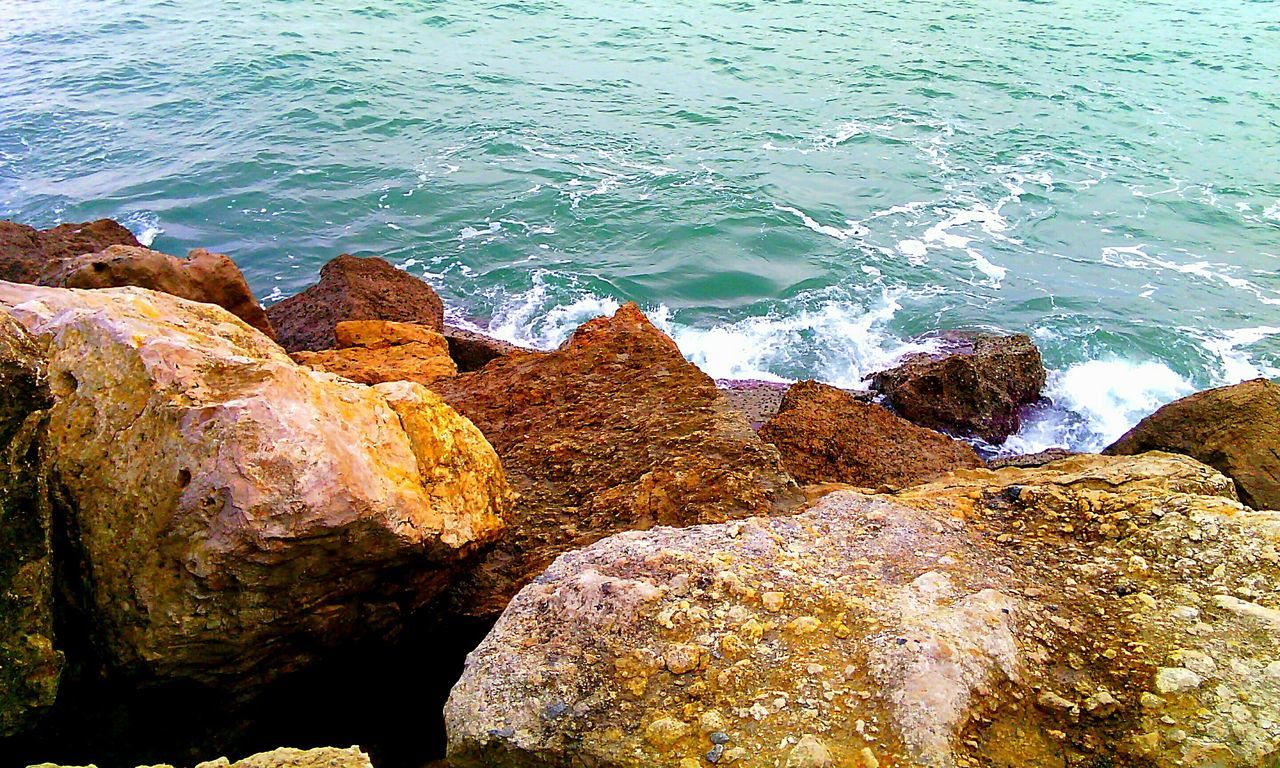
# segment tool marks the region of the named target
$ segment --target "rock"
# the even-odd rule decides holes
[[[721,390],[734,408],[743,413],[753,429],[759,430],[764,423],[776,415],[788,388],[787,384],[777,382],[750,380],[718,380],[717,385]]]
[[[63,224],[44,231],[10,221],[0,221],[0,280],[34,284],[45,269],[79,255],[102,250],[112,245],[141,246],[130,231],[113,220],[102,219],[92,222]]]
[[[372,764],[368,756],[358,747],[354,746],[346,749],[330,748],[299,749],[291,748],[282,748],[256,754],[233,763],[224,757],[198,764],[194,768],[372,768]],[[44,763],[30,766],[28,768],[70,768],[52,763]],[[142,768],[174,768],[168,765],[139,767]]]
[[[393,381],[407,381],[429,384],[440,378],[455,376],[457,371],[444,336],[420,325],[379,321],[347,321],[336,325],[335,334],[339,349],[293,353],[292,358],[300,364],[339,375],[356,382],[369,385]]]
[[[987,460],[987,466],[992,469],[1007,467],[1032,468],[1077,455],[1077,452],[1055,447],[1046,449],[1035,453],[1000,457]]]
[[[1146,418],[1103,452],[1114,455],[1129,455],[1154,450],[1184,454],[1210,465],[1234,480],[1241,501],[1256,509],[1280,509],[1280,385],[1264,379],[1257,379],[1234,385],[1203,391],[1168,404]]]
[[[267,335],[274,337],[274,333],[266,314],[253,296],[240,270],[229,257],[202,249],[192,250],[185,260],[143,247],[123,245],[112,245],[101,251],[86,254],[49,265],[40,275],[39,284],[58,287],[90,289],[132,286],[158,291],[194,301],[217,304]]]
[[[813,381],[805,381],[792,386],[786,393],[776,416],[765,423],[759,432],[762,438],[778,447],[788,472],[801,484],[840,483],[870,488],[886,485],[902,487],[932,479],[956,468],[982,466],[982,461],[970,447],[935,431],[919,427],[895,415],[878,405],[862,402],[840,389]]]
[[[362,258],[343,254],[323,266],[317,284],[268,308],[267,313],[281,343],[289,352],[326,350],[336,347],[334,330],[337,323],[352,320],[380,320],[423,325],[439,333],[443,328],[443,303],[434,290],[425,282],[379,258]]]
[[[967,469],[889,496],[836,491],[798,515],[618,534],[558,558],[542,576],[521,591],[468,661],[445,709],[453,767],[540,765],[628,768],[698,764],[713,744],[701,723],[708,719],[750,765],[1062,766],[1269,765],[1280,749],[1280,686],[1270,677],[1280,632],[1251,617],[1217,607],[1212,596],[1247,590],[1274,606],[1280,577],[1280,512],[1252,512],[1236,502],[1230,480],[1186,457],[1155,453],[1134,457],[1079,456],[1034,469]],[[700,647],[703,662],[695,671],[676,675],[663,664],[670,648]],[[1198,626],[1168,619],[1164,609],[1192,601],[1210,617]],[[1213,676],[1192,687],[1190,664],[1207,671],[1203,656],[1214,659]],[[1112,587],[1120,577],[1133,578],[1140,593],[1121,595]],[[1149,563],[1143,572],[1129,571],[1137,552]],[[785,594],[781,607],[763,604],[768,593]]]
[[[454,326],[444,325],[443,334],[448,342],[449,352],[460,372],[477,371],[493,360],[507,355],[534,351],[478,332]]]
[[[457,613],[480,617],[495,617],[519,588],[533,579],[559,554],[622,530],[718,521],[791,509],[800,499],[794,483],[785,472],[776,449],[762,441],[715,387],[715,382],[683,358],[674,342],[656,329],[632,303],[610,318],[602,317],[583,325],[556,351],[511,355],[492,361],[482,370],[435,382],[433,388],[481,429],[500,455],[512,487],[522,495],[508,533],[451,592],[450,604]]]
[[[510,501],[498,458],[477,429],[422,386],[403,382],[367,387],[298,367],[278,346],[219,307],[134,288],[81,291],[0,283],[0,308],[49,343],[48,376],[53,394],[45,467],[76,545],[83,583],[66,586],[84,597],[95,643],[110,667],[130,680],[186,680],[240,690],[291,671],[356,636],[379,635],[438,594],[462,558],[500,534]]]
[[[63,655],[55,646],[52,569],[51,514],[39,469],[44,412],[51,403],[41,349],[20,324],[0,314],[0,738],[13,735],[32,725],[38,716],[55,702],[63,665]]]
[[[1038,400],[1047,376],[1039,352],[1027,335],[1002,336],[989,334],[952,332],[944,335],[942,354],[924,353],[907,356],[898,367],[873,375],[872,386],[884,394],[894,409],[909,421],[930,428],[978,436],[992,444],[999,444],[1021,427],[1020,408]]]

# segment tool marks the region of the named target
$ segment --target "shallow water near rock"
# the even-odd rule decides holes
[[[314,282],[319,265],[341,251],[380,254],[438,286],[454,314],[511,340],[549,347],[586,319],[634,299],[666,325],[687,356],[718,378],[820,378],[847,387],[912,348],[913,335],[940,328],[974,327],[1031,333],[1045,352],[1053,403],[1008,444],[1010,453],[1057,444],[1097,450],[1157,406],[1195,389],[1280,372],[1279,167],[1280,24],[1268,2],[1030,3],[716,2],[373,2],[287,3],[31,0],[0,6],[0,215],[40,226],[114,215],[166,253],[204,246],[236,257],[258,295],[274,302]]]

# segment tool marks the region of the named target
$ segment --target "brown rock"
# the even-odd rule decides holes
[[[497,450],[513,486],[521,495],[509,532],[450,596],[455,611],[476,616],[496,616],[520,587],[532,580],[559,554],[616,532],[660,525],[690,525],[786,510],[800,500],[793,481],[787,476],[775,447],[762,442],[716,388],[714,381],[684,359],[674,342],[656,329],[632,303],[611,317],[598,318],[580,327],[557,351],[508,356],[493,361],[480,371],[437,382],[433,387],[482,430]]]
[[[68,223],[42,231],[12,221],[0,221],[0,280],[27,283],[35,283],[43,270],[75,256],[101,250],[112,245],[141,246],[130,231],[113,220],[101,219],[96,221],[76,224]]]
[[[274,338],[274,333],[266,314],[253,296],[240,270],[228,256],[201,249],[191,250],[186,260],[146,248],[120,245],[113,245],[101,251],[82,255],[49,266],[42,272],[38,282],[43,285],[70,288],[93,289],[132,286],[158,291],[187,299],[221,306],[257,329]]]
[[[862,402],[843,390],[813,381],[805,381],[792,386],[785,394],[777,414],[759,430],[762,438],[778,447],[788,472],[801,484],[840,483],[870,488],[886,485],[902,487],[930,480],[956,468],[982,466],[982,461],[970,447],[937,432],[917,426],[895,415],[878,405]]]
[[[290,352],[331,349],[337,345],[334,330],[337,323],[350,320],[382,320],[424,325],[439,333],[443,328],[443,304],[433,289],[421,280],[379,258],[360,258],[344,254],[330,261],[321,269],[320,280],[317,284],[268,308],[267,313],[282,345]]]
[[[987,460],[987,466],[992,469],[1007,467],[1028,468],[1038,467],[1056,461],[1078,455],[1078,453],[1067,449],[1054,447],[1046,449],[1035,453],[1001,457]]]
[[[1039,399],[1046,377],[1039,351],[1027,335],[998,336],[990,334],[953,332],[943,335],[944,350],[941,354],[925,353],[909,356],[896,368],[875,374],[872,387],[883,393],[897,412],[914,423],[939,430],[974,434],[993,444],[1001,443],[1020,428],[1020,408]]]
[[[445,325],[443,333],[448,342],[450,354],[461,372],[469,372],[479,370],[493,360],[506,355],[533,351],[471,330]]]
[[[362,384],[375,384],[393,381],[410,381],[429,384],[441,378],[455,376],[458,370],[450,356],[445,337],[421,325],[380,321],[346,321],[338,324],[334,331],[340,349],[292,353],[293,359],[300,364],[339,375]]]
[[[1103,452],[1114,455],[1134,454],[1154,450],[1185,454],[1209,465],[1233,479],[1242,502],[1256,509],[1280,509],[1280,385],[1265,379],[1256,379],[1235,385],[1202,391],[1168,404],[1146,418]]]

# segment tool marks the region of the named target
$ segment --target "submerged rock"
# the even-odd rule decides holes
[[[1039,352],[1027,335],[998,336],[990,334],[953,332],[943,335],[943,352],[909,355],[898,367],[875,374],[872,380],[873,387],[884,394],[894,409],[909,421],[930,428],[978,436],[990,443],[999,444],[1021,427],[1020,408],[1038,400],[1047,376]]]
[[[234,689],[275,677],[352,638],[383,632],[440,592],[461,558],[499,534],[510,502],[499,460],[478,430],[425,388],[404,382],[367,387],[299,367],[271,340],[220,308],[134,288],[81,291],[0,283],[0,308],[49,344],[48,375],[54,399],[49,415],[46,466],[83,565],[81,584],[67,586],[84,598],[97,647],[112,668],[139,679],[187,679]]]
[[[870,488],[886,485],[902,487],[932,479],[953,469],[982,466],[982,461],[969,446],[937,432],[917,426],[895,415],[878,405],[862,402],[843,390],[813,381],[805,381],[792,386],[785,394],[776,416],[765,423],[759,432],[762,438],[778,447],[788,472],[801,484],[840,483]]]
[[[102,250],[112,245],[141,246],[129,230],[111,219],[102,219],[92,222],[63,224],[43,231],[11,221],[0,221],[0,280],[25,283],[35,283],[43,272],[73,257]]]
[[[468,616],[496,616],[520,587],[532,580],[559,554],[622,530],[720,521],[788,509],[800,500],[775,448],[761,441],[706,375],[684,359],[674,342],[654,327],[632,303],[610,317],[601,317],[582,326],[556,351],[513,355],[495,360],[480,371],[437,382],[431,386],[480,428],[497,450],[513,487],[521,496],[509,531],[450,594],[453,609]]]
[[[1269,765],[1280,752],[1280,626],[1274,623],[1280,574],[1280,513],[1248,511],[1236,501],[1230,480],[1189,459],[1162,453],[1135,457],[1080,456],[1035,469],[963,470],[890,497],[837,491],[799,515],[619,534],[563,556],[516,597],[469,661],[445,708],[453,768],[517,766],[624,768],[707,765],[774,766],[1063,766]]]
[[[1256,379],[1235,385],[1202,391],[1168,404],[1146,418],[1103,452],[1115,455],[1134,454],[1152,450],[1167,451],[1191,456],[1217,469],[1234,480],[1241,499],[1245,504],[1258,509],[1280,509],[1280,385],[1265,379]]]
[[[319,283],[268,308],[267,313],[281,343],[289,352],[325,350],[336,347],[335,327],[339,322],[355,320],[380,320],[423,325],[436,332],[443,330],[443,302],[428,284],[379,258],[362,258],[344,254],[322,266]]]
[[[335,334],[338,349],[313,352],[298,352],[291,355],[296,362],[320,370],[324,370],[363,384],[374,384],[392,381],[412,381],[427,385],[438,379],[456,375],[458,371],[444,336],[420,325],[379,321],[346,321],[336,325]]]

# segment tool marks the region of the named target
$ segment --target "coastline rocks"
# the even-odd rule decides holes
[[[92,289],[132,286],[163,292],[193,301],[217,304],[269,336],[275,336],[266,314],[253,296],[240,270],[228,256],[196,248],[184,259],[141,247],[114,245],[100,251],[71,258],[43,270],[38,281],[41,285],[69,288]]]
[[[10,736],[32,725],[37,716],[55,702],[63,665],[63,654],[55,648],[50,507],[41,492],[43,484],[40,472],[40,442],[44,413],[51,403],[39,346],[17,322],[0,314],[0,737]]]
[[[442,332],[447,341],[450,354],[460,372],[470,372],[479,370],[493,360],[507,355],[534,351],[523,347],[473,331],[453,326],[445,325]]]
[[[626,304],[612,317],[601,317],[582,325],[558,350],[506,356],[489,363],[483,370],[436,382],[432,387],[483,431],[500,456],[512,486],[521,496],[508,533],[451,592],[449,606],[458,614],[495,617],[519,589],[539,574],[557,555],[622,530],[718,521],[788,510],[801,500],[793,480],[786,474],[776,449],[762,442],[716,388],[714,381],[684,359],[674,342],[654,327],[634,304]]]
[[[63,224],[46,230],[39,230],[11,221],[0,221],[0,280],[25,283],[35,283],[43,272],[73,257],[102,250],[112,245],[141,246],[129,230],[109,218],[92,222]]]
[[[873,375],[872,384],[902,417],[919,425],[935,429],[975,435],[992,444],[999,444],[1021,427],[1020,408],[1038,400],[1047,376],[1039,352],[1027,335],[1002,336],[982,333],[951,332],[942,335],[942,352],[910,355],[897,367]]]
[[[619,534],[563,556],[516,597],[469,661],[445,708],[453,768],[592,765],[598,768],[715,765],[830,766],[1145,765],[1268,765],[1280,749],[1280,677],[1274,584],[1280,583],[1280,514],[1249,511],[1236,502],[1230,481],[1186,457],[1151,453],[1140,457],[1077,457],[1032,470],[962,470],[892,497],[833,492],[799,515]]]
[[[1208,464],[1234,480],[1241,500],[1255,509],[1280,509],[1280,385],[1265,379],[1256,379],[1238,384],[1199,392],[1164,406],[1146,418],[1103,452],[1114,455],[1133,454],[1154,450],[1184,454]]]
[[[838,483],[870,488],[886,485],[902,487],[932,479],[953,469],[982,466],[982,461],[970,447],[943,434],[917,426],[877,405],[860,401],[845,391],[812,380],[795,384],[786,391],[776,416],[765,423],[759,432],[762,438],[778,447],[788,472],[801,484]]]
[[[455,376],[458,372],[445,337],[420,325],[379,321],[346,321],[335,326],[335,337],[339,349],[296,353],[290,356],[300,364],[339,375],[356,382],[369,385],[393,381],[407,381],[429,384],[440,378]]]
[[[0,308],[48,344],[48,379],[55,400],[48,414],[46,462],[57,517],[68,529],[81,582],[63,586],[83,598],[94,645],[108,668],[130,680],[183,679],[237,691],[284,674],[346,641],[383,632],[440,592],[461,558],[500,534],[511,500],[497,457],[477,429],[422,386],[402,382],[366,387],[299,367],[272,341],[219,307],[134,288],[81,291],[0,283]]]
[[[436,332],[443,330],[443,303],[434,290],[425,282],[379,258],[362,258],[344,254],[326,263],[321,269],[319,283],[268,308],[266,313],[276,331],[279,342],[289,352],[326,350],[337,346],[334,330],[337,323],[352,320],[380,320],[423,325]]]
[[[309,749],[281,748],[256,754],[238,761],[232,762],[225,757],[200,763],[194,768],[373,768],[369,756],[356,746],[344,749],[334,748],[317,748]],[[41,763],[28,768],[71,768],[50,763]],[[139,768],[174,768],[169,765],[157,765]]]

